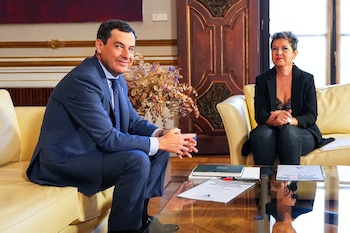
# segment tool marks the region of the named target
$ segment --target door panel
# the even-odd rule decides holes
[[[192,117],[180,118],[180,128],[185,132],[196,132],[198,136],[198,147],[201,154],[229,154],[228,146],[225,131],[219,114],[215,105],[233,94],[241,94],[244,85],[251,82],[255,77],[259,68],[258,52],[257,48],[259,27],[259,16],[250,14],[259,14],[258,1],[238,0],[225,1],[211,0],[177,0],[178,20],[178,64],[182,71],[185,81],[192,85],[197,91],[199,95],[196,99],[201,115],[198,119]]]

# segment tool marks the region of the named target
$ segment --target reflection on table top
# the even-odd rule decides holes
[[[282,232],[277,230],[278,226],[285,227],[283,223],[287,223],[299,233],[308,232],[347,232],[345,219],[350,205],[350,185],[339,185],[338,180],[336,167],[322,167],[325,177],[325,182],[306,181],[300,182],[285,182],[279,183],[268,177],[266,185],[262,180],[256,184],[256,188],[243,193],[227,205],[211,202],[190,200],[176,197],[176,195],[193,186],[190,182],[182,183],[172,197],[161,211],[158,217],[160,222],[165,223],[177,223],[180,227],[179,232],[252,232],[272,232],[273,227],[275,226],[274,232]],[[265,225],[258,225],[254,218],[259,215],[265,216]]]

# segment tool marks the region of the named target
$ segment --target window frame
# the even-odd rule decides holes
[[[336,51],[340,51],[341,41],[342,36],[340,30],[340,0],[327,0],[327,13],[328,17],[327,22],[327,30],[326,34],[327,46],[327,63],[326,61],[327,70],[325,83],[326,85],[337,84],[341,83],[340,74],[340,54]],[[269,26],[270,18],[270,0],[266,1],[260,0],[260,11],[261,29],[260,46],[261,72],[265,71],[271,67],[270,60],[270,24]]]

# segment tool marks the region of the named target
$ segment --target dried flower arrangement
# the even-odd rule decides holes
[[[179,80],[183,78],[179,69],[172,66],[166,67],[156,63],[151,64],[145,61],[141,54],[136,54],[134,64],[124,75],[127,82],[129,94],[129,98],[137,113],[144,117],[148,111],[154,124],[159,117],[162,121],[164,129],[167,122],[180,114],[183,117],[185,117],[192,112],[197,119],[200,114],[196,104],[191,96],[195,97],[198,95],[195,89],[191,86],[185,83],[181,83]],[[165,107],[170,111],[167,115],[165,112]]]

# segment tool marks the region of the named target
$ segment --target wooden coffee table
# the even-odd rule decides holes
[[[260,182],[253,188],[242,194],[226,205],[220,203],[191,200],[177,197],[178,193],[190,188],[190,183],[186,182],[180,185],[164,207],[157,216],[159,221],[164,224],[177,224],[181,229],[177,232],[219,233],[233,233],[240,232],[244,233],[265,232],[272,232],[272,228],[276,221],[271,215],[261,214],[261,209],[265,213],[266,203],[273,203],[273,194],[266,190],[266,196],[262,196],[264,188],[270,187]],[[307,199],[308,206],[312,208],[306,213],[301,214],[292,221],[292,225],[298,233],[323,232],[334,232],[343,233],[348,232],[347,223],[348,210],[350,206],[350,185],[339,185],[338,180],[336,167],[322,167],[326,178],[324,182],[309,182],[298,183],[298,196],[311,198],[311,206]],[[260,214],[263,218],[262,221],[255,220]],[[301,199],[297,205],[304,203]]]

